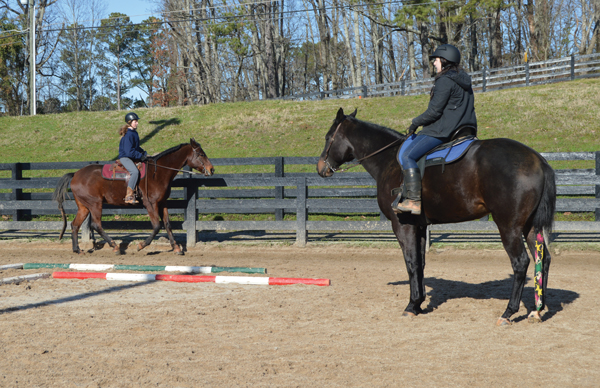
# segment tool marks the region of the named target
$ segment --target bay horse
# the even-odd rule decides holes
[[[517,141],[506,139],[475,140],[472,146],[458,161],[442,166],[427,166],[422,181],[422,214],[394,213],[391,206],[395,197],[390,190],[399,186],[403,179],[403,173],[396,157],[405,136],[391,129],[358,120],[355,112],[346,116],[341,107],[325,139],[325,147],[317,164],[317,173],[323,177],[329,177],[344,163],[357,159],[377,183],[377,201],[382,212],[391,222],[393,231],[403,252],[410,285],[410,300],[402,315],[414,316],[422,312],[421,305],[425,299],[424,275],[427,225],[460,222],[479,219],[490,213],[499,230],[503,245],[510,259],[514,273],[512,290],[506,310],[497,321],[498,326],[511,324],[510,317],[518,311],[530,260],[523,242],[523,235],[536,262],[535,291],[536,310],[530,312],[529,321],[541,321],[540,313],[544,308],[551,257],[544,236],[551,232],[556,204],[556,192],[554,170],[539,153]]]
[[[184,143],[164,151],[153,157],[149,157],[145,177],[139,180],[138,184],[143,196],[142,202],[148,213],[153,229],[149,237],[138,245],[138,251],[149,245],[160,230],[160,220],[162,220],[172,248],[176,254],[183,254],[182,250],[175,241],[171,230],[166,202],[170,195],[172,181],[180,170],[187,165],[197,170],[206,176],[214,174],[214,168],[200,145],[193,139],[188,143]],[[53,200],[57,201],[63,220],[63,228],[60,234],[59,241],[63,237],[66,227],[66,216],[63,205],[69,184],[78,208],[77,213],[72,223],[72,245],[74,253],[81,253],[78,242],[78,232],[81,225],[89,214],[91,214],[91,225],[113,249],[113,253],[120,254],[120,247],[106,234],[101,224],[102,207],[104,203],[121,206],[129,206],[124,201],[127,186],[125,181],[107,180],[102,177],[102,165],[89,165],[73,173],[68,173],[61,177],[53,195]]]

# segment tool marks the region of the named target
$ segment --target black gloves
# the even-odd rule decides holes
[[[410,136],[417,130],[419,126],[415,125],[416,124],[411,124],[408,129],[407,132],[407,136]]]
[[[140,161],[143,162],[147,161],[148,159],[147,154],[145,154],[141,157]]]

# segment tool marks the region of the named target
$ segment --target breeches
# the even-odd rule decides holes
[[[411,142],[406,146],[401,148],[398,155],[398,159],[403,169],[407,169],[418,168],[417,164],[417,160],[433,148],[443,143],[443,141],[437,138],[425,135],[413,135],[404,142]],[[401,155],[400,151],[403,151]]]
[[[120,158],[120,160],[121,164],[125,167],[130,174],[130,179],[128,183],[128,187],[132,188],[130,189],[135,189],[135,187],[139,178],[139,171],[134,162],[129,158],[123,157],[124,158]]]

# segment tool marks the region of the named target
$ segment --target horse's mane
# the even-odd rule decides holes
[[[155,156],[152,157],[152,159],[156,161],[157,160],[167,155],[179,150],[181,147],[186,145],[190,143],[183,143],[176,146],[170,148],[164,151],[163,151]]]
[[[346,119],[358,124],[365,126],[369,131],[373,131],[382,132],[391,136],[395,138],[402,138],[406,137],[406,136],[393,129],[376,124],[360,120],[350,116],[346,116]]]

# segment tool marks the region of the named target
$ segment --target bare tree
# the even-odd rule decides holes
[[[34,25],[37,32],[34,44],[36,56],[35,57],[35,73],[39,73],[43,76],[53,76],[53,74],[47,74],[41,73],[41,70],[52,57],[58,44],[59,35],[58,31],[42,28],[44,24],[50,24],[55,21],[53,12],[50,12],[58,0],[37,0],[35,7],[35,21]],[[28,20],[24,15],[28,15],[28,7],[16,1],[4,0],[0,0],[0,10],[4,10],[24,20]],[[38,96],[31,96],[31,87],[27,88],[27,101],[29,105]],[[25,62],[29,63],[31,58],[28,55]],[[28,86],[33,80],[28,78]],[[14,7],[15,3],[19,8]]]

